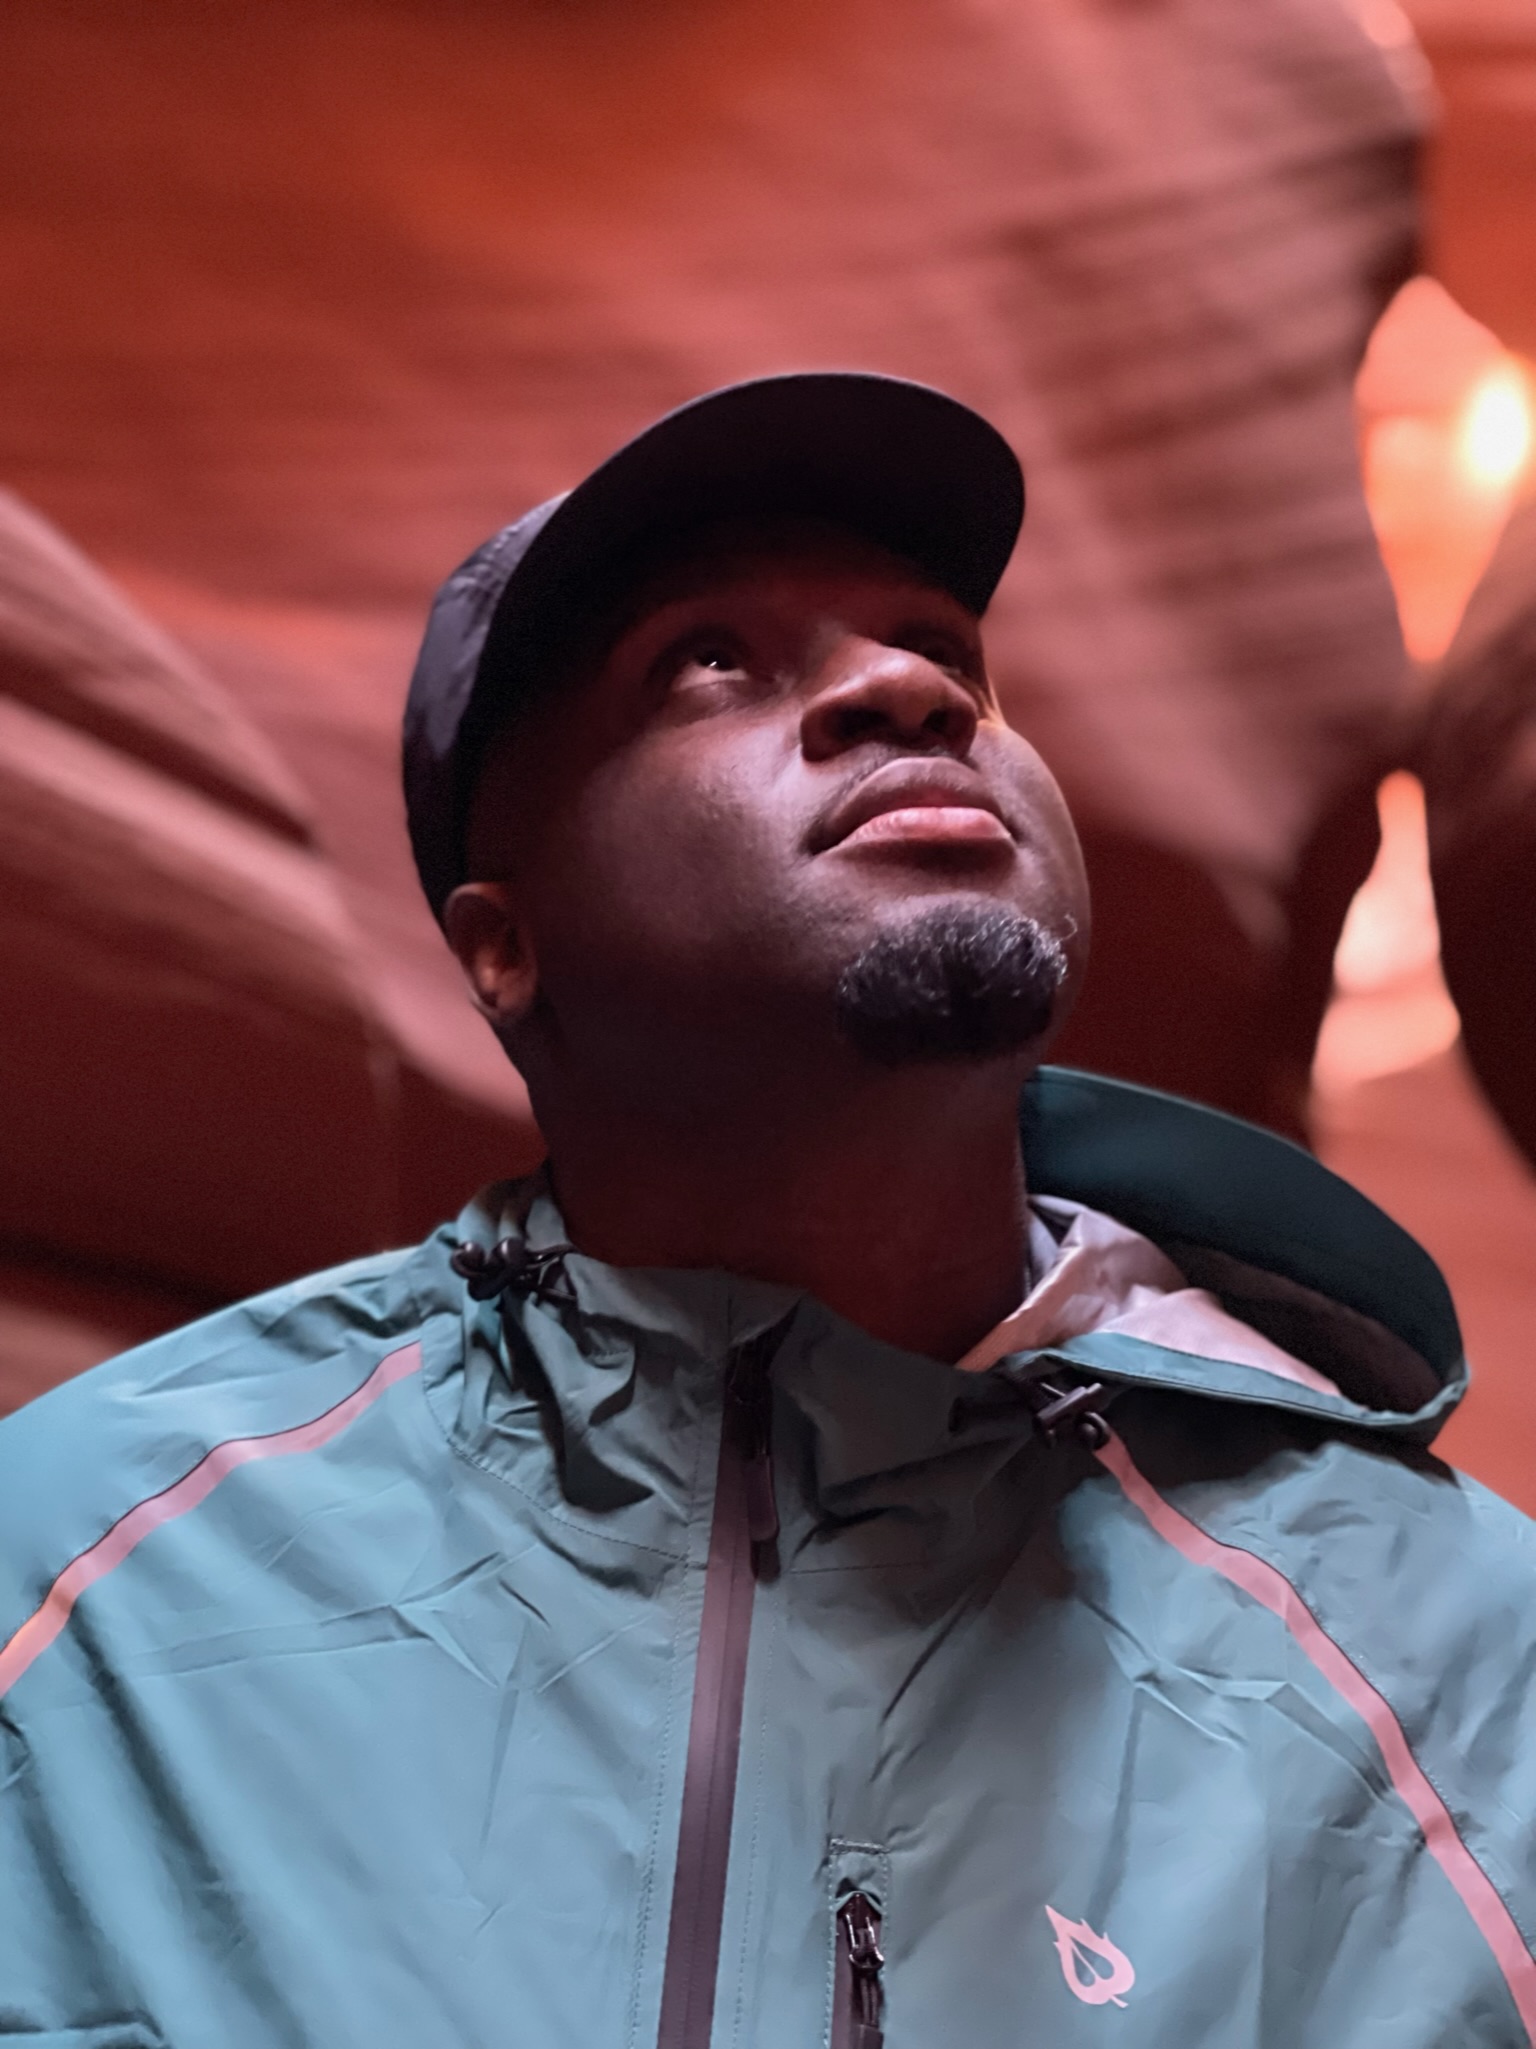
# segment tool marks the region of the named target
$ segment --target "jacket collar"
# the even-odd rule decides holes
[[[1122,1083],[1059,1069],[1041,1071],[1025,1093],[1020,1123],[1032,1190],[1086,1204],[1138,1229],[1217,1295],[1232,1312],[1270,1336],[1303,1332],[1336,1390],[1295,1384],[1256,1367],[1174,1351],[1123,1332],[1091,1331],[1045,1349],[1012,1351],[978,1374],[884,1345],[793,1290],[716,1271],[613,1269],[572,1249],[543,1175],[489,1189],[460,1219],[460,1234],[483,1245],[509,1239],[550,1278],[514,1309],[559,1410],[565,1438],[604,1465],[607,1420],[631,1409],[643,1353],[660,1362],[688,1402],[707,1409],[729,1353],[773,1324],[787,1323],[774,1381],[809,1429],[817,1496],[830,1506],[855,1506],[878,1475],[923,1489],[936,1464],[967,1448],[1016,1447],[1031,1425],[1017,1383],[1059,1372],[1281,1409],[1327,1422],[1428,1441],[1461,1396],[1467,1380],[1453,1306],[1438,1269],[1403,1230],[1299,1147],[1216,1112]]]

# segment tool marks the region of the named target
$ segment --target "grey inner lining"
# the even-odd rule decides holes
[[[1413,1348],[1374,1319],[1300,1284],[1211,1248],[1183,1241],[1160,1241],[1163,1250],[1194,1286],[1208,1290],[1228,1311],[1295,1358],[1330,1378],[1346,1398],[1364,1407],[1411,1412],[1423,1406],[1440,1391],[1440,1381],[1431,1367]]]

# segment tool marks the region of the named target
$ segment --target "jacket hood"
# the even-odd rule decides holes
[[[1058,1194],[1105,1212],[1157,1244],[1195,1285],[1208,1289],[1230,1313],[1336,1383],[1337,1395],[1275,1381],[1267,1374],[1102,1333],[1075,1339],[1063,1351],[1098,1373],[1292,1410],[1430,1441],[1465,1393],[1468,1379],[1459,1325],[1446,1281],[1423,1247],[1370,1200],[1299,1146],[1221,1112],[1131,1084],[1066,1069],[1045,1068],[1026,1086],[1021,1105],[1021,1137],[1032,1194]]]

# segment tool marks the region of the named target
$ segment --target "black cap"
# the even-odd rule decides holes
[[[733,514],[790,513],[829,518],[905,557],[979,616],[985,611],[1015,545],[1023,514],[1023,480],[1016,456],[995,429],[967,406],[923,384],[862,373],[807,373],[762,379],[717,390],[663,417],[618,451],[573,490],[534,509],[487,541],[440,587],[407,696],[403,733],[405,794],[412,846],[425,893],[436,916],[463,876],[464,830],[478,752],[500,717],[625,561],[660,536]]]

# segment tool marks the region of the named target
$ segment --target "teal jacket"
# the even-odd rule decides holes
[[[1023,1136],[1032,1185],[1100,1208],[1152,1237],[1224,1304],[1337,1382],[1337,1396],[1104,1331],[973,1375],[881,1345],[807,1298],[719,1273],[615,1271],[536,1239],[521,1190],[503,1186],[417,1250],[367,1259],[228,1310],[60,1387],[0,1427],[0,2037],[88,2049],[654,2049],[1509,2049],[1536,2036],[1536,1549],[1529,1524],[1427,1450],[1465,1383],[1452,1304],[1430,1260],[1367,1201],[1284,1142],[1171,1099],[1057,1070],[1027,1092]],[[459,1237],[491,1248],[472,1287],[450,1261]]]

